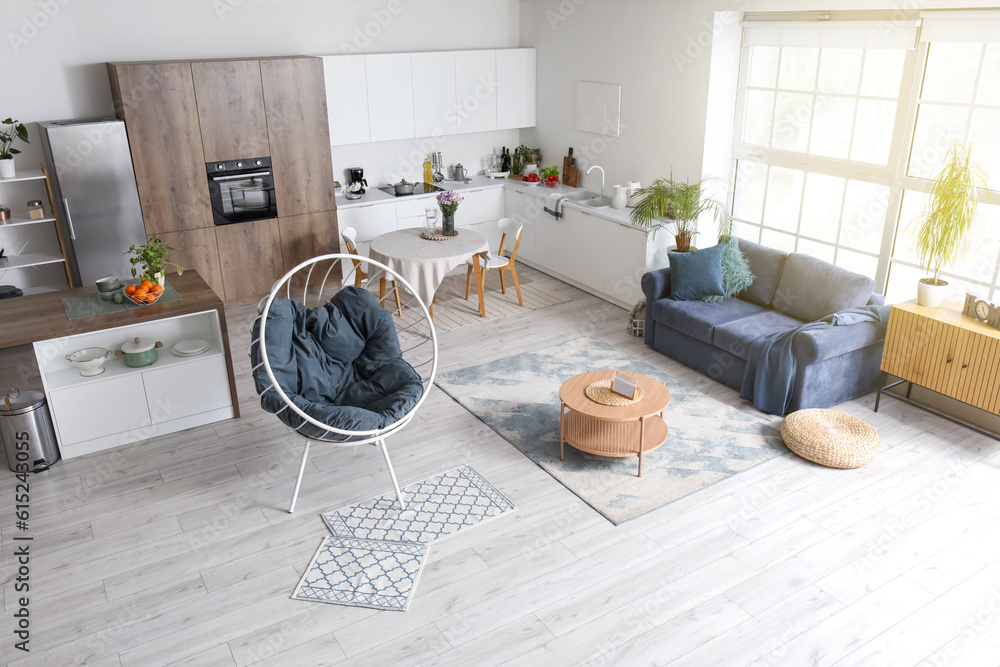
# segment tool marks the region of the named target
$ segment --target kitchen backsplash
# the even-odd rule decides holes
[[[332,157],[334,178],[344,184],[349,179],[345,173],[348,168],[361,167],[365,169],[365,176],[370,188],[397,182],[402,178],[412,182],[423,180],[423,160],[433,152],[440,151],[446,168],[445,178],[451,178],[451,166],[459,162],[472,174],[482,173],[485,167],[483,158],[504,146],[511,149],[519,145],[519,129],[486,132],[336,146],[332,146]]]

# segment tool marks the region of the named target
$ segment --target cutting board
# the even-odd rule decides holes
[[[568,156],[564,156],[562,173],[563,175],[562,180],[563,184],[572,187],[578,187],[579,177],[579,172],[574,163],[575,159],[572,155],[572,148],[570,148]]]

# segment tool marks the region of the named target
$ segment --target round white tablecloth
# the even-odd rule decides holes
[[[457,238],[441,241],[429,240],[421,237],[422,229],[416,228],[389,232],[376,238],[370,244],[369,257],[388,266],[407,281],[427,306],[431,305],[434,295],[447,273],[477,253],[481,253],[485,259],[489,252],[488,242],[482,234],[465,228],[459,228]]]

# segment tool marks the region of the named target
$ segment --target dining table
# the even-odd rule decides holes
[[[371,241],[369,252],[370,258],[387,266],[404,279],[427,306],[432,318],[434,296],[445,276],[453,269],[472,258],[479,302],[480,317],[485,317],[485,307],[483,289],[483,274],[484,261],[489,256],[489,245],[485,236],[469,228],[458,228],[456,236],[444,239],[431,239],[423,237],[423,228],[413,228],[388,232],[377,237]]]

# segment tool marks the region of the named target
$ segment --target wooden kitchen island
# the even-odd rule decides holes
[[[65,297],[94,294],[97,287],[86,287],[0,300],[0,349],[32,344],[63,458],[73,457],[240,415],[233,366],[223,303],[197,272],[188,270],[182,276],[172,275],[167,279],[182,299],[74,320],[67,319],[61,300]],[[102,347],[113,350],[134,337],[163,342],[156,363],[142,368],[127,368],[120,357],[108,358],[100,375],[83,378],[65,356],[85,347]],[[207,352],[193,357],[176,356],[169,350],[176,342],[193,338],[207,339],[211,345]]]

